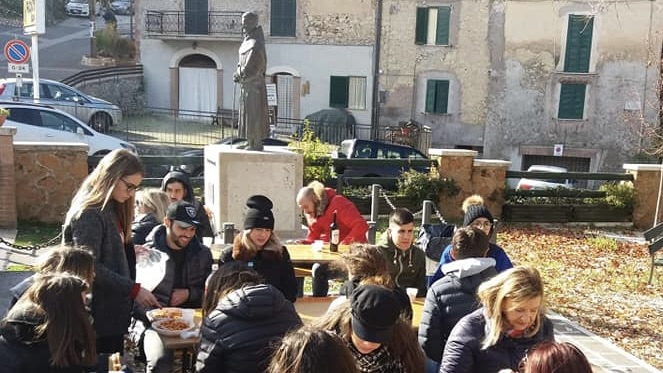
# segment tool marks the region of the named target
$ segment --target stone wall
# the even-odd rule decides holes
[[[123,115],[143,112],[146,104],[144,85],[142,76],[128,77],[120,77],[122,76],[85,81],[75,86],[85,93],[108,101],[118,105],[122,109]]]
[[[64,143],[57,145],[43,143],[17,142],[14,145],[15,169],[16,201],[17,216],[19,220],[31,220],[48,223],[58,223],[64,221],[64,216],[69,207],[73,195],[88,173],[87,161],[88,145]]]
[[[17,221],[16,204],[16,190],[14,182],[14,158],[13,137],[16,132],[15,128],[0,127],[0,228],[5,228],[12,229],[16,228]]]

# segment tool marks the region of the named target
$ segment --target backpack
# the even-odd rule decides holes
[[[440,223],[438,224],[423,224],[419,231],[419,235],[416,241],[417,246],[424,250],[426,257],[436,262],[439,262],[444,248],[451,243],[456,227],[455,225],[446,223]]]

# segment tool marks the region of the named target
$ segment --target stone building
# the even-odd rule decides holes
[[[345,108],[352,113],[358,123],[371,123],[373,52],[375,28],[373,0],[236,0],[232,1],[210,0],[140,0],[137,15],[140,59],[145,68],[147,106],[173,109],[215,112],[218,108],[227,110],[238,107],[239,87],[235,88],[232,79],[238,60],[238,49],[241,42],[241,14],[246,11],[256,11],[265,35],[267,56],[267,83],[275,83],[278,103],[273,109],[275,117],[300,119],[313,112],[333,106]]]
[[[521,0],[423,1],[383,0],[379,87],[382,100],[379,108],[381,125],[389,125],[410,119],[431,127],[435,146],[478,150],[484,157],[511,160],[513,169],[525,169],[534,163],[563,166],[574,171],[620,170],[621,165],[643,149],[648,143],[642,135],[644,125],[658,125],[658,85],[661,53],[662,7],[660,1],[638,0],[614,0],[561,1]]]

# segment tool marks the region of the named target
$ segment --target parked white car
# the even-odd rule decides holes
[[[68,15],[83,16],[89,16],[89,5],[88,0],[69,0],[65,6],[65,10]]]
[[[107,133],[112,125],[116,125],[122,121],[122,111],[118,106],[99,98],[85,94],[72,87],[56,81],[45,79],[40,79],[40,96],[39,103],[54,107],[73,115],[99,132]],[[19,91],[16,86],[16,79],[15,78],[0,79],[0,100],[14,100],[31,103],[34,101],[33,94],[33,79],[24,79]]]
[[[521,178],[518,183],[516,189],[519,190],[540,190],[560,188],[565,188],[570,189],[574,188],[572,180],[567,179],[563,180],[557,179],[537,179]],[[533,165],[528,168],[527,172],[546,172],[563,173],[568,172],[566,168],[554,166],[540,165]]]
[[[17,131],[14,137],[14,141],[86,143],[89,147],[88,155],[101,155],[119,148],[127,149],[137,154],[137,150],[133,144],[121,140],[117,138],[99,133],[83,122],[65,112],[43,105],[1,101],[0,106],[9,109],[10,113],[5,123],[4,127],[16,127]]]

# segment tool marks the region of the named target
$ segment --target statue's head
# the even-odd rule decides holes
[[[258,16],[256,13],[252,12],[245,12],[242,16],[242,29],[245,34],[247,34],[253,30],[258,26]]]

